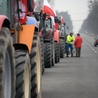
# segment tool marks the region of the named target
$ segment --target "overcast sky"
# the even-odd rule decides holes
[[[67,12],[71,15],[72,21],[73,19],[74,32],[76,32],[80,29],[81,25],[82,24],[84,19],[87,17],[88,13],[88,0],[55,0],[55,8],[54,6],[55,10],[62,11],[69,11]]]

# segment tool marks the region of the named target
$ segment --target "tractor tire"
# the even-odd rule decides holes
[[[55,63],[61,62],[60,61],[60,50],[59,43],[55,42]]]
[[[52,44],[52,66],[56,65],[55,64],[55,43],[53,39],[51,46]]]
[[[60,62],[60,46],[59,42],[57,46],[58,48],[58,62]]]
[[[58,63],[59,59],[58,61],[59,58],[58,49],[58,44],[59,43],[55,42],[55,63]]]
[[[40,37],[40,41],[41,49],[41,58],[42,70],[42,75],[43,75],[45,71],[44,60],[44,46],[43,39],[44,38]]]
[[[14,98],[30,98],[31,92],[30,93],[31,89],[31,80],[30,82],[31,78],[31,70],[30,72],[31,69],[30,60],[28,52],[24,50],[16,50],[15,52],[16,66],[16,97]]]
[[[11,34],[8,28],[3,27],[1,31],[0,32],[0,98],[15,98],[15,65],[14,50],[12,41]]]
[[[65,42],[63,38],[60,38],[60,58],[64,58],[65,48]]]
[[[31,98],[41,98],[41,80],[42,78],[41,79],[42,74],[42,70],[41,57],[41,53],[40,55],[41,49],[40,51],[41,48],[40,43],[40,39],[38,35],[38,32],[35,32],[34,35],[32,46],[31,55],[30,53],[30,58],[31,62],[30,60],[31,64]]]
[[[52,49],[51,42],[45,42],[44,45],[44,60],[45,68],[51,68],[52,66]]]

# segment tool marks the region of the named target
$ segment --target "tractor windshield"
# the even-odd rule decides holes
[[[0,15],[7,15],[5,16],[9,17],[9,4],[10,6],[9,1],[11,0],[0,0]]]

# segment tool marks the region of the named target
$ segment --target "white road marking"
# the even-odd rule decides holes
[[[96,53],[98,53],[86,40],[84,40],[87,45]]]

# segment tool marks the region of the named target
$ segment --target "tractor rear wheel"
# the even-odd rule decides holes
[[[46,68],[51,68],[52,66],[52,49],[51,42],[45,42],[44,45],[44,63]]]
[[[15,62],[14,55],[14,51],[11,35],[9,34],[11,34],[8,28],[3,27],[1,31],[0,32],[0,98],[15,98]]]
[[[55,42],[55,63],[58,63],[60,60],[60,50],[59,43]]]
[[[60,62],[60,46],[59,42],[57,46],[58,48],[58,62]]]
[[[30,92],[31,88],[30,90],[31,86],[30,83],[31,83],[30,79],[31,79],[30,73],[31,75],[30,71],[31,73],[30,69],[31,65],[30,64],[30,60],[28,52],[23,50],[16,50],[15,52],[16,66],[16,97],[14,98],[30,98]]]
[[[38,37],[38,32],[35,32],[34,35],[32,46],[31,55],[30,53],[30,58],[31,62],[30,60],[31,64],[31,98],[41,98],[41,80],[42,70],[41,57],[41,53],[39,52],[41,52],[40,48],[41,50],[39,35]]]
[[[52,53],[52,66],[56,65],[55,64],[55,43],[53,39],[51,46],[52,44],[52,49],[51,47]]]
[[[41,49],[41,58],[42,70],[42,76],[45,71],[44,60],[44,46],[43,39],[44,38],[40,37],[40,41]]]
[[[55,63],[58,63],[59,56],[57,55],[59,55],[58,52],[58,44],[59,43],[55,42]]]
[[[65,48],[65,43],[64,39],[60,38],[60,58],[64,58]]]

